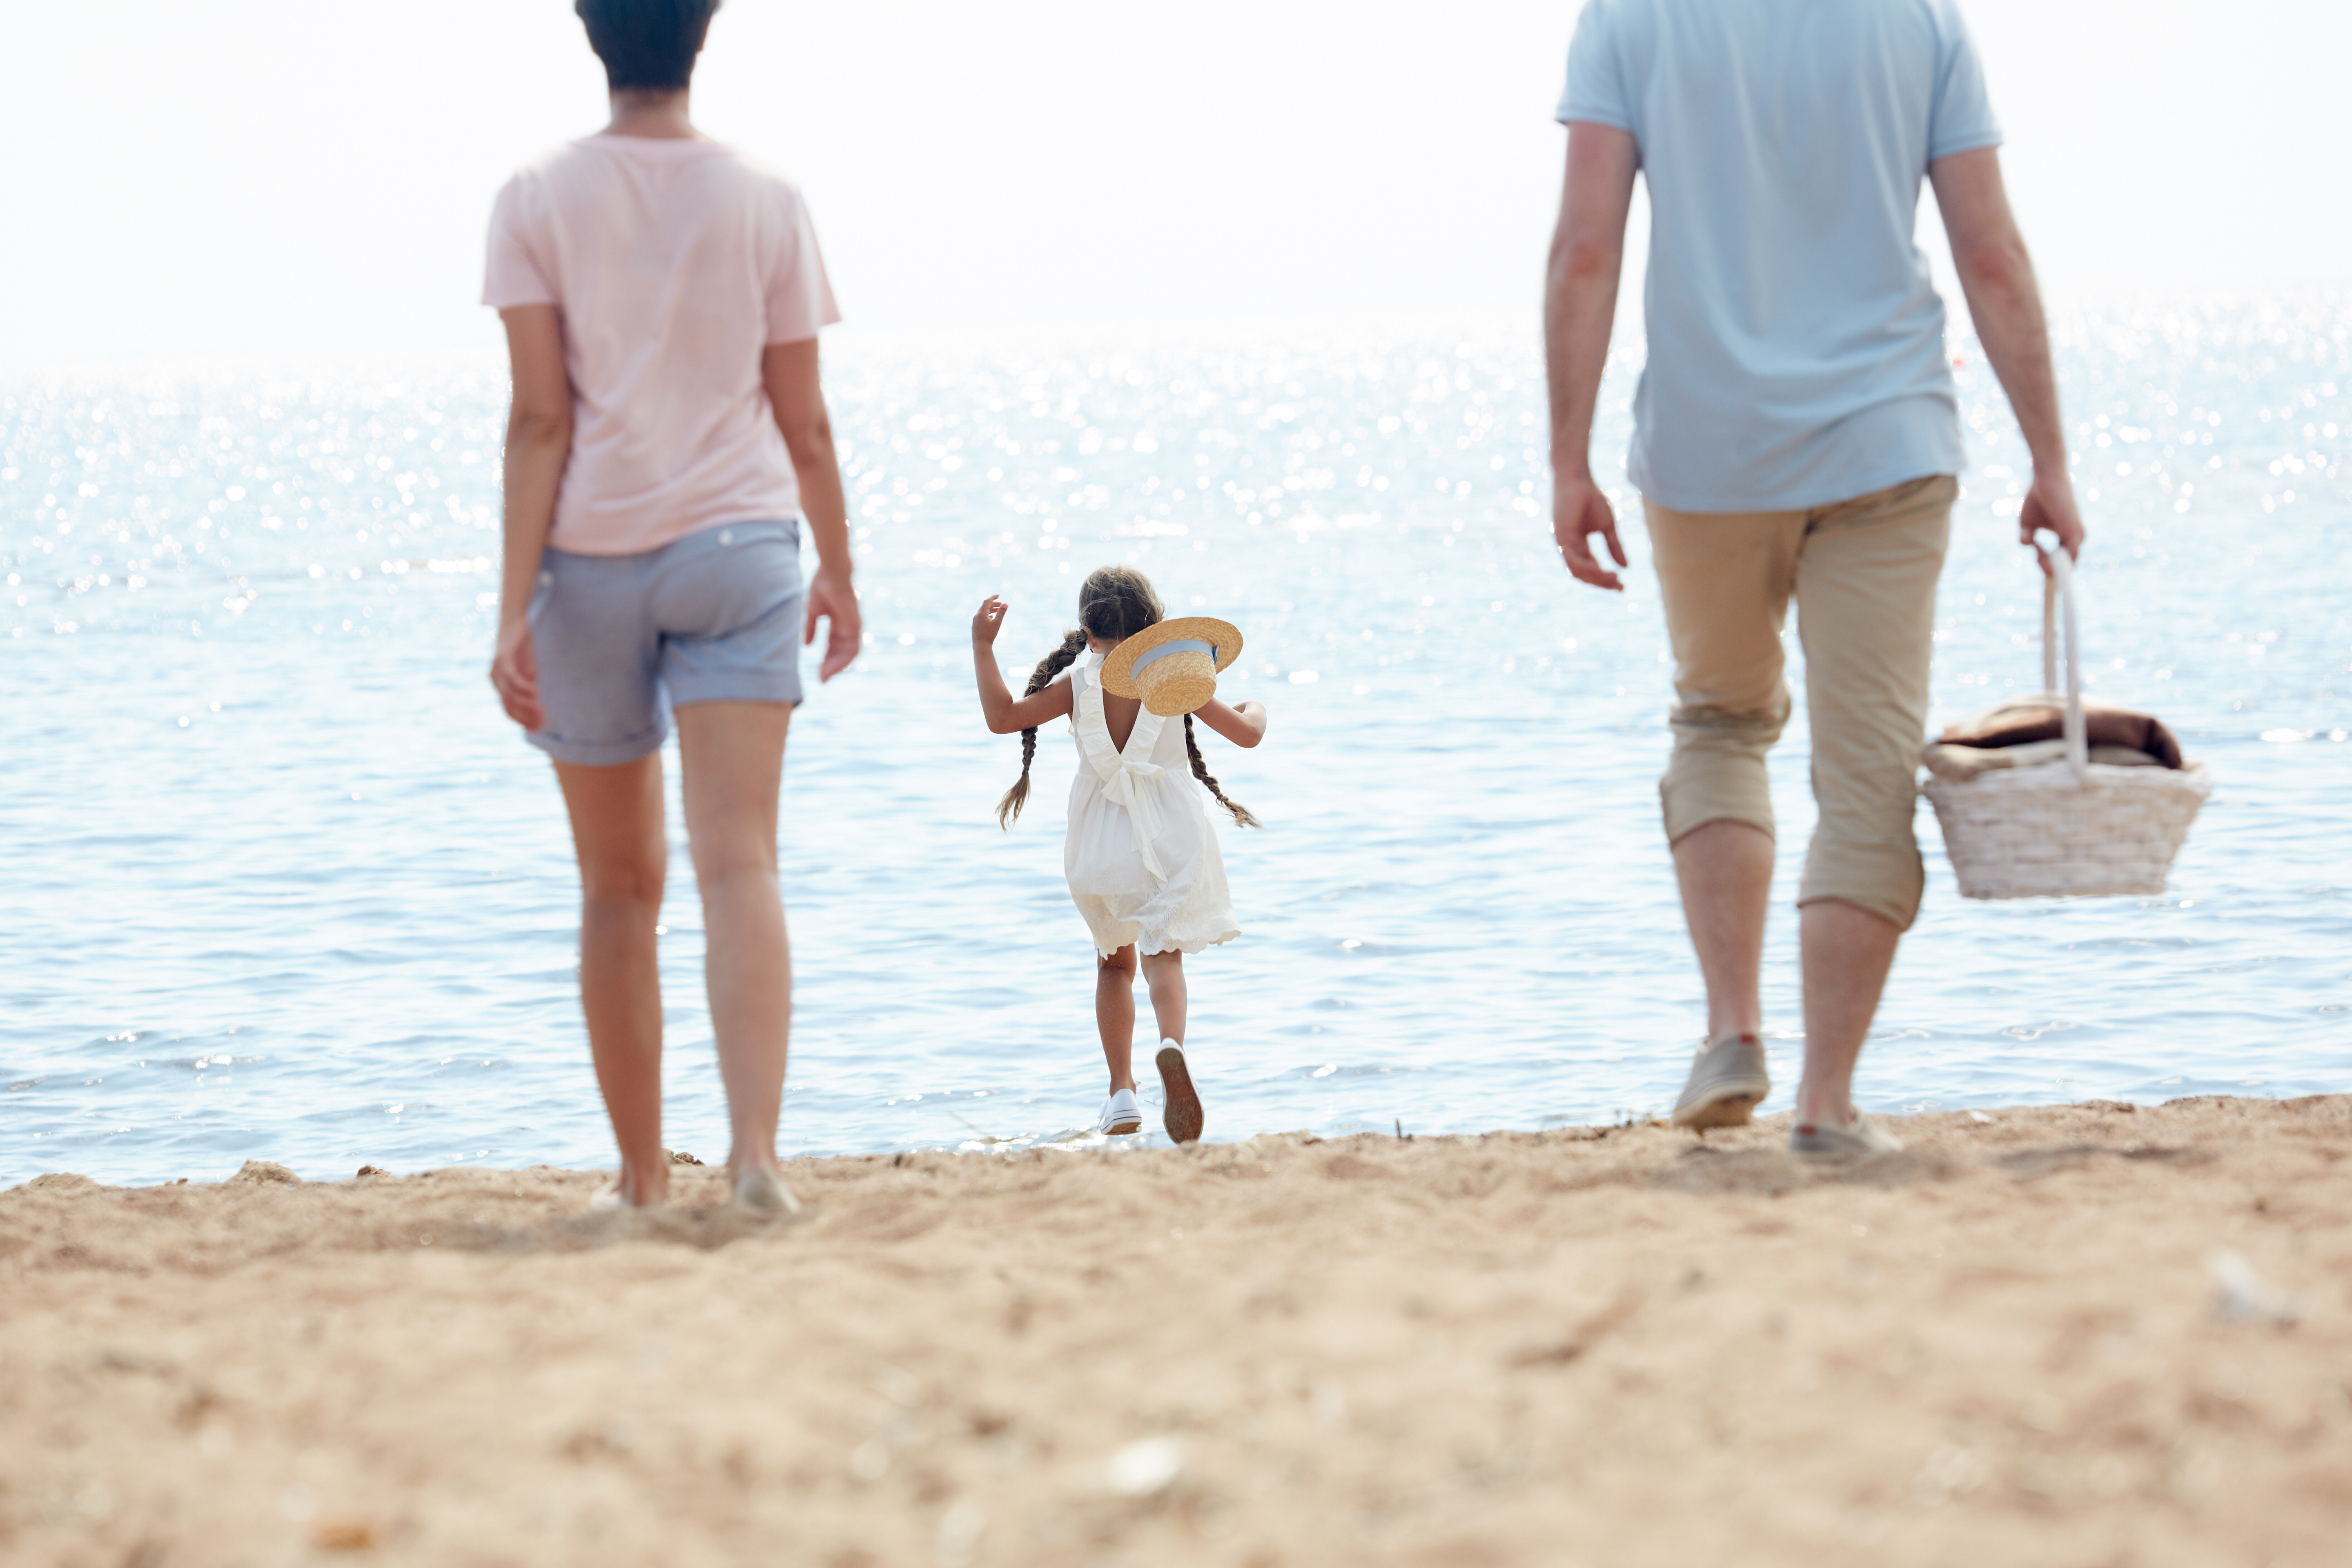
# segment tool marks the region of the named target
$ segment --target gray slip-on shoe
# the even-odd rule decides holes
[[[1685,1087],[1675,1106],[1671,1119],[1675,1125],[1693,1129],[1748,1125],[1755,1107],[1768,1096],[1770,1087],[1761,1039],[1754,1034],[1734,1032],[1704,1046],[1696,1055]]]
[[[1857,1111],[1854,1122],[1843,1128],[1827,1122],[1798,1122],[1792,1127],[1789,1148],[1793,1154],[1816,1159],[1853,1159],[1901,1151],[1905,1147],[1898,1138]]]

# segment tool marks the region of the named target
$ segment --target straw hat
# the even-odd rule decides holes
[[[1122,641],[1107,656],[1099,677],[1104,689],[1118,696],[1140,699],[1149,711],[1165,717],[1192,713],[1215,696],[1217,673],[1232,665],[1243,647],[1242,635],[1232,624],[1213,617],[1191,616],[1164,620]]]

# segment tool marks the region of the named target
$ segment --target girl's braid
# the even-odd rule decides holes
[[[1226,796],[1216,781],[1208,772],[1194,734],[1192,716],[1188,712],[1184,717],[1186,744],[1193,776],[1202,784],[1221,805],[1231,813],[1237,826],[1245,827],[1264,826],[1248,809]]]
[[[1044,689],[1064,669],[1069,667],[1087,646],[1087,633],[1081,629],[1067,632],[1058,647],[1035,666],[1024,695],[1033,695]],[[1030,774],[1036,744],[1037,728],[1034,726],[1023,730],[1023,762],[1020,778],[1003,798],[998,810],[1001,827],[1008,830],[1022,810],[1030,792]]]

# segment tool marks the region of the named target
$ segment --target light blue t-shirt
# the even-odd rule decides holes
[[[2000,142],[1979,58],[1953,0],[1588,0],[1574,34],[1558,120],[1616,126],[1633,135],[1654,215],[1645,297],[1649,357],[1637,390],[1629,474],[1643,494],[1678,511],[1804,510],[1961,467],[1956,397],[1944,343],[1945,311],[1914,238],[1920,184],[1932,160]]]

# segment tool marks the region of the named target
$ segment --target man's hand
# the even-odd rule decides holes
[[[1589,541],[1594,534],[1605,539],[1610,555],[1620,568],[1629,564],[1618,537],[1614,515],[1605,497],[1589,477],[1556,476],[1553,497],[1555,538],[1570,572],[1577,580],[1609,591],[1622,591],[1623,582],[1599,561]]]
[[[2038,530],[2047,529],[2055,534],[2071,560],[2077,560],[2086,534],[2069,480],[2063,473],[2047,474],[2037,471],[2020,512],[2020,542],[2035,551],[2045,574],[2050,571],[2049,563],[2035,537]]]
[[[826,647],[820,668],[820,682],[828,681],[847,668],[858,653],[862,637],[862,619],[857,597],[847,571],[821,566],[809,585],[804,629],[804,645],[814,645],[820,617],[829,622]]]
[[[543,730],[546,717],[538,695],[536,658],[530,622],[520,616],[500,624],[489,678],[509,717],[530,731]]]

